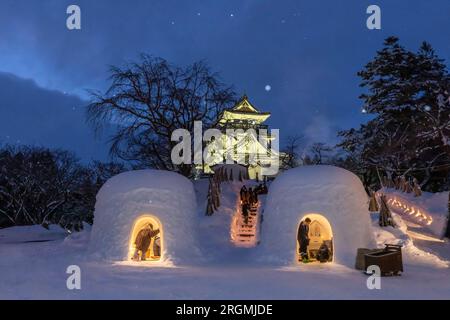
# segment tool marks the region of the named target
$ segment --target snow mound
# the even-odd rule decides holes
[[[304,166],[285,171],[277,177],[270,187],[261,230],[261,242],[258,254],[259,260],[285,265],[293,264],[296,260],[297,240],[297,232],[300,221],[312,214],[318,214],[324,217],[331,226],[333,238],[334,255],[333,260],[338,263],[353,268],[358,248],[374,248],[375,244],[368,207],[368,197],[361,182],[357,176],[339,167],[318,165],[320,166]]]
[[[418,266],[423,266],[439,268],[448,268],[449,262],[442,259],[438,256],[430,252],[428,252],[419,248],[414,244],[414,240],[408,234],[408,227],[399,214],[392,213],[396,225],[396,229],[391,226],[381,228],[378,224],[378,214],[372,214],[372,221],[375,238],[378,246],[383,248],[385,244],[393,244],[402,245],[403,263]]]
[[[92,226],[84,222],[83,223],[83,230],[82,230],[78,232],[74,232],[65,238],[63,243],[65,247],[81,248],[85,248],[89,243],[91,232]]]
[[[0,243],[8,243],[31,242],[39,242],[59,240],[64,239],[68,234],[61,226],[57,225],[49,225],[48,230],[40,225],[29,225],[27,226],[17,226],[1,229],[0,230]]]
[[[149,218],[159,223],[162,251],[161,259],[157,264],[166,263],[170,265],[197,259],[199,251],[195,237],[194,223],[196,219],[196,198],[192,182],[177,173],[159,170],[140,170],[122,173],[108,180],[98,193],[95,210],[94,221],[88,250],[94,257],[114,261],[130,260],[132,242],[131,235],[136,222],[144,218]]]

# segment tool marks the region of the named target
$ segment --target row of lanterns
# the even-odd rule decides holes
[[[395,197],[390,197],[387,201],[389,205],[393,206],[397,209],[399,209],[404,212],[403,213],[408,215],[416,220],[420,223],[427,225],[431,225],[433,221],[433,219],[430,215],[424,214],[422,210],[408,203],[407,201],[403,200],[399,200],[399,198]]]

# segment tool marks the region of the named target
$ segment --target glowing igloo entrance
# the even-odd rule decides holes
[[[334,249],[332,228],[328,220],[323,215],[317,214],[306,214],[300,221],[297,230],[297,261],[302,261],[305,257],[310,261],[325,262],[329,262],[333,261]],[[308,224],[308,228],[304,227]]]
[[[149,215],[143,215],[136,219],[131,231],[129,249],[129,259],[135,261],[158,261],[161,259],[163,246],[162,239],[162,224],[156,217]]]

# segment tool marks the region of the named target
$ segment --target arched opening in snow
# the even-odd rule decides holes
[[[328,262],[333,261],[333,257],[335,250],[333,242],[333,234],[331,225],[328,220],[322,214],[311,213],[303,216],[299,223],[297,230],[297,239],[296,261],[302,262],[303,259],[302,254],[307,257],[309,261]],[[308,234],[309,242],[310,243],[302,241],[301,230],[302,223],[305,224],[308,217],[310,221]]]
[[[163,246],[163,231],[161,222],[155,217],[151,215],[143,215],[136,219],[131,230],[129,246],[129,260],[138,261],[143,261],[144,258],[147,261],[158,261],[162,258]]]

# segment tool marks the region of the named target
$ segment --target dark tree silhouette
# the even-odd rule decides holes
[[[140,61],[128,64],[123,68],[111,67],[111,85],[105,93],[92,92],[92,101],[88,107],[88,120],[97,130],[106,124],[113,124],[117,126],[117,131],[111,139],[111,153],[123,160],[131,161],[138,168],[152,168],[176,171],[186,176],[191,176],[193,172],[193,166],[189,164],[174,165],[171,160],[171,150],[179,142],[171,140],[172,132],[177,129],[186,129],[193,135],[194,121],[202,121],[205,129],[212,126],[221,112],[234,101],[234,94],[231,88],[221,83],[217,74],[212,72],[204,62],[198,62],[183,68],[171,65],[166,60],[142,54]]]

